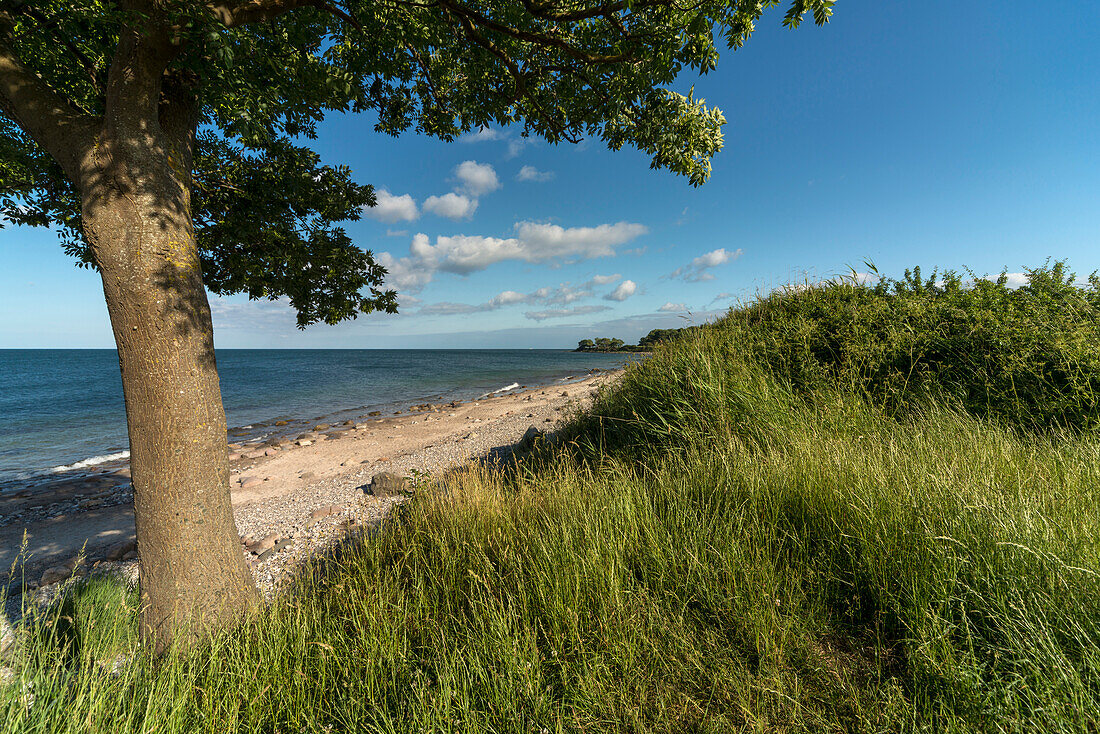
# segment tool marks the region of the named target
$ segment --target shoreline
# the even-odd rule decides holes
[[[444,405],[454,402],[461,403],[514,393],[521,390],[562,386],[582,381],[592,376],[621,368],[588,368],[576,373],[544,382],[533,380],[526,384],[513,383],[479,395],[480,390],[457,388],[409,398],[355,407],[341,407],[313,417],[278,414],[271,418],[244,425],[227,427],[227,444],[231,450],[243,451],[275,441],[282,441],[311,431],[313,426],[323,424],[333,427],[372,421],[409,413],[423,406]],[[0,500],[27,493],[47,492],[70,485],[85,483],[104,490],[110,485],[124,483],[128,479],[129,449],[116,446],[104,449],[104,453],[43,469],[29,469],[13,479],[0,479]],[[0,528],[5,524],[5,515],[0,511]],[[277,405],[270,411],[277,414]]]
[[[369,487],[372,476],[385,472],[422,477],[437,475],[470,460],[491,460],[509,455],[531,427],[550,432],[567,416],[584,407],[601,386],[618,378],[624,368],[595,372],[570,381],[498,391],[476,400],[413,404],[387,415],[335,425],[314,423],[307,431],[287,431],[279,436],[229,443],[232,504],[242,546],[262,590],[271,594],[285,570],[354,529],[375,526],[402,497],[376,496]],[[126,466],[98,473],[107,479],[70,480],[45,491],[25,491],[0,495],[0,567],[6,571],[17,557],[24,530],[29,538],[30,556],[23,561],[27,588],[46,587],[71,575],[82,546],[87,557],[80,568],[119,567],[136,574],[131,490]]]

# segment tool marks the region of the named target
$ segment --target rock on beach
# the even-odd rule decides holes
[[[411,484],[408,478],[391,472],[382,472],[373,476],[370,483],[369,488],[371,494],[377,497],[386,497],[403,494],[407,491],[411,489]]]

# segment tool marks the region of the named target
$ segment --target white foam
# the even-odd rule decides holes
[[[481,396],[478,399],[484,398],[490,395],[498,394],[511,391],[516,389],[520,387],[519,383],[513,383],[505,387],[492,391]]]
[[[131,452],[127,451],[122,451],[116,453],[92,457],[69,465],[65,465],[54,467],[49,470],[52,473],[59,473],[76,470],[105,463],[129,458]]]

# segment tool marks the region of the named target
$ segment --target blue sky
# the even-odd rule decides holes
[[[1050,258],[1066,258],[1081,275],[1100,267],[1100,19],[1080,2],[1016,3],[883,2],[840,0],[829,26],[784,30],[779,9],[767,14],[744,50],[724,53],[717,71],[701,79],[682,77],[679,92],[690,88],[726,114],[725,143],[709,183],[695,190],[681,177],[649,170],[647,158],[633,151],[608,152],[597,143],[553,146],[520,138],[517,130],[496,130],[448,144],[413,135],[395,139],[374,133],[369,116],[337,116],[326,121],[315,145],[327,163],[348,163],[359,180],[386,192],[383,206],[347,228],[357,243],[384,258],[403,297],[401,316],[373,315],[334,327],[319,325],[300,332],[284,304],[214,298],[216,344],[220,347],[569,347],[581,338],[608,335],[633,341],[650,329],[697,322],[735,302],[793,280],[827,278],[872,260],[881,272],[897,276],[907,266],[970,268],[979,273],[1016,272]],[[0,347],[112,347],[111,333],[97,275],[74,267],[47,230],[0,229]]]

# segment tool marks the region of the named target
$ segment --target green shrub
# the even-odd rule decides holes
[[[1094,274],[1085,288],[1076,285],[1062,262],[1027,271],[1027,286],[1012,289],[1004,275],[994,281],[973,277],[967,282],[950,270],[922,279],[919,267],[907,272],[902,280],[883,279],[871,286],[849,281],[778,292],[749,307],[733,311],[717,328],[749,358],[763,362],[777,379],[787,381],[795,391],[807,396],[835,386],[861,391],[891,412],[904,411],[948,400],[979,417],[992,417],[1014,426],[1089,429],[1100,426],[1100,280]]]

